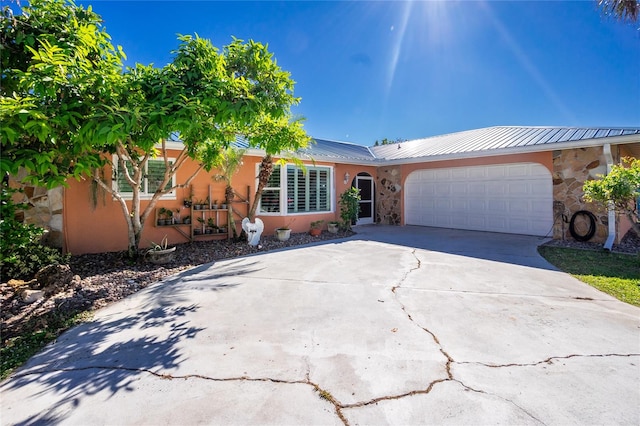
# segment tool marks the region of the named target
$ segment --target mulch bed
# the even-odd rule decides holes
[[[640,238],[633,230],[629,230],[619,244],[614,244],[611,251],[616,253],[635,254],[640,253]],[[580,242],[573,240],[552,240],[544,244],[546,246],[560,247],[581,249],[590,250],[604,250],[602,243]]]

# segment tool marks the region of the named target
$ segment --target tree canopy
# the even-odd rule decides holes
[[[638,22],[640,15],[640,0],[597,0],[599,6],[606,15],[612,16],[621,21],[632,23]]]
[[[64,183],[68,177],[91,176],[100,187],[113,195],[120,204],[129,229],[129,249],[132,253],[138,246],[145,221],[162,195],[189,184],[196,174],[172,186],[173,178],[188,158],[198,161],[201,169],[211,170],[220,153],[240,135],[246,136],[250,146],[263,149],[269,154],[298,149],[309,141],[300,121],[292,118],[290,108],[300,101],[293,94],[294,82],[288,73],[280,68],[266,46],[258,42],[235,39],[221,49],[214,47],[209,40],[189,35],[181,36],[172,61],[162,68],[140,64],[123,69],[124,53],[120,47],[114,48],[98,14],[64,0],[32,0],[17,17],[5,6],[0,27],[2,38],[2,87],[0,113],[3,157],[0,170],[14,174],[21,168],[27,170],[31,182],[53,187]],[[144,209],[140,205],[140,190],[148,161],[159,156],[164,159],[165,171],[163,180]],[[111,154],[116,157],[117,168],[123,181],[132,188],[131,208],[102,170],[104,165],[111,162]],[[185,146],[172,163],[168,159],[165,140],[176,134]]]
[[[601,176],[600,180],[590,180],[586,182],[583,187],[584,194],[583,198],[587,201],[592,202],[599,202],[612,207],[618,212],[627,215],[636,233],[640,236],[640,226],[637,209],[637,200],[640,196],[640,159],[628,157],[623,159],[622,163],[618,165],[614,165],[606,176]]]
[[[0,172],[14,174],[22,167],[29,172],[28,181],[52,187],[62,184],[68,176],[80,177],[104,162],[100,152],[111,152],[114,139],[105,134],[87,134],[86,126],[104,106],[112,105],[117,94],[113,89],[121,80],[121,70],[124,53],[110,43],[110,38],[101,25],[101,18],[89,8],[85,10],[59,0],[32,0],[22,10],[22,14],[16,16],[8,5],[4,6],[0,19],[0,55],[1,59],[0,106],[0,135],[2,146],[2,157],[0,161]]]

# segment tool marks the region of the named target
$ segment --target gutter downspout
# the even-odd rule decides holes
[[[614,242],[616,237],[616,215],[612,203],[609,203],[608,208],[608,236],[606,241],[604,244],[604,249],[611,251]],[[603,145],[603,153],[607,163],[607,174],[609,174],[612,168],[613,164],[613,158],[611,150],[611,145],[608,143]]]

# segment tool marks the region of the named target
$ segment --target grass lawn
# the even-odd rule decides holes
[[[640,257],[633,255],[621,254],[604,251],[595,251],[545,246],[540,246],[538,251],[546,260],[563,271],[592,286],[622,301],[640,307]]]

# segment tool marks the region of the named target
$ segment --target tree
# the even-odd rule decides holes
[[[101,26],[101,18],[89,8],[85,10],[62,0],[32,0],[22,10],[22,14],[16,16],[7,4],[0,15],[1,71],[0,96],[0,134],[2,153],[0,160],[0,174],[16,174],[22,167],[29,172],[26,181],[52,188],[64,183],[68,177],[79,177],[104,164],[106,158],[100,153],[110,152],[113,139],[106,133],[84,139],[81,129],[94,115],[98,106],[111,104],[114,95],[113,86],[119,80],[124,54],[120,47],[115,48],[111,45],[109,36]]]
[[[238,170],[242,164],[242,159],[246,150],[232,147],[229,147],[220,153],[218,158],[212,166],[220,172],[214,176],[214,180],[223,180],[225,183],[225,203],[227,206],[228,227],[232,230],[233,238],[238,238],[238,234],[233,216],[233,206],[232,202],[235,197],[235,193],[232,184],[232,180],[233,176]]]
[[[384,138],[380,141],[376,140],[374,144],[374,146],[388,145],[401,143],[406,141],[406,139],[398,138],[394,139],[396,140],[392,140],[385,138]]]
[[[253,221],[264,189],[266,186],[273,171],[274,165],[273,156],[283,152],[285,154],[280,162],[282,165],[286,160],[291,161],[302,167],[301,161],[294,156],[294,151],[304,147],[310,142],[310,138],[304,131],[302,127],[302,119],[300,118],[289,120],[285,117],[275,120],[266,118],[257,122],[256,128],[261,130],[254,135],[252,141],[253,145],[265,150],[266,154],[262,159],[259,167],[258,182],[253,201],[248,214],[249,219]]]
[[[632,23],[637,22],[640,15],[640,1],[636,0],[598,0],[598,5],[606,15],[612,15],[617,19],[624,22],[628,22]]]
[[[75,57],[73,53],[45,43],[28,58],[27,70],[42,70],[40,78],[46,81],[58,79],[56,68],[71,62],[94,77],[88,80],[102,82],[109,94],[102,98],[88,98],[91,104],[86,116],[69,118],[72,125],[55,132],[47,127],[47,116],[23,101],[22,108],[3,109],[2,114],[12,119],[3,132],[19,135],[22,127],[40,129],[37,139],[46,143],[41,152],[48,158],[56,158],[67,149],[60,147],[65,140],[72,147],[73,177],[90,173],[93,180],[119,203],[127,224],[129,254],[137,254],[145,222],[162,196],[178,188],[188,186],[201,169],[209,171],[222,150],[228,147],[238,134],[246,136],[251,146],[262,148],[271,155],[288,148],[296,149],[306,143],[307,137],[301,127],[290,121],[290,107],[300,101],[293,94],[294,83],[289,74],[278,66],[266,46],[252,41],[246,42],[236,39],[219,51],[209,41],[196,36],[179,36],[180,43],[172,62],[162,68],[140,65],[113,73],[113,69],[118,63],[109,54],[119,57],[110,46],[100,51],[109,61],[104,65],[107,81],[101,80],[102,74],[87,63],[92,57],[85,56]],[[62,0],[36,0],[31,7],[44,9],[67,10],[67,15],[77,16],[90,15],[93,23],[85,27],[54,27],[47,37],[53,40],[65,40],[67,31],[101,35],[108,40],[98,16]],[[146,207],[141,209],[140,194],[149,160],[159,157],[164,161],[164,174]],[[32,99],[45,104],[49,97],[54,97],[63,112],[67,109],[65,91],[84,90],[83,81],[63,80],[49,92],[37,92]],[[53,185],[44,168],[19,157],[25,153],[18,150],[15,156],[19,165],[30,170],[32,178]],[[199,162],[197,170],[182,183],[172,184],[177,172],[190,158]],[[184,147],[173,161],[169,160],[166,139],[172,135],[178,135]],[[30,8],[22,15],[27,22],[24,26],[36,39],[43,26],[39,20],[30,21]],[[24,94],[31,94],[38,86],[38,80],[12,76],[12,80],[25,81],[19,85]],[[131,203],[112,182],[114,178],[131,188]],[[112,154],[115,158],[113,176],[105,176],[101,165],[112,161]],[[84,155],[97,160],[78,169],[77,155]],[[30,36],[8,41],[7,45],[19,45]],[[48,19],[49,13],[38,10],[40,19]],[[101,56],[92,59],[99,62],[105,59]]]
[[[609,173],[598,180],[590,180],[586,182],[583,187],[584,194],[583,198],[589,202],[599,202],[614,209],[615,211],[626,215],[632,224],[635,232],[640,236],[640,224],[638,219],[637,200],[640,195],[640,159],[628,157],[622,159],[622,163],[618,165],[614,165]]]

